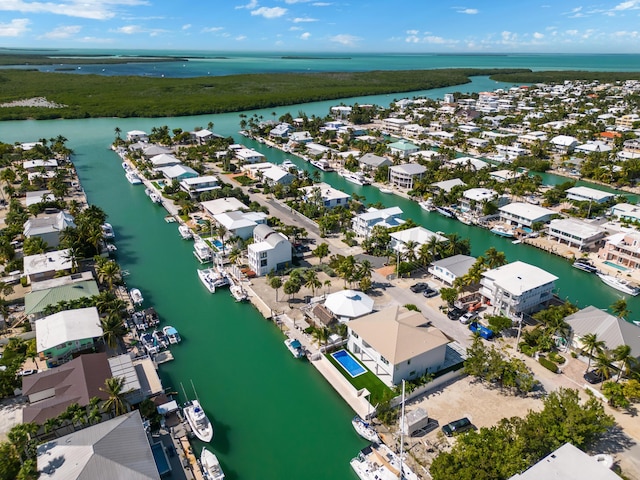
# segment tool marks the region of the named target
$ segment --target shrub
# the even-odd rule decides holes
[[[539,357],[539,363],[550,371],[554,373],[559,373],[557,365],[551,361],[544,357]]]
[[[549,360],[553,362],[561,365],[565,363],[566,359],[561,355],[555,352],[550,352],[548,356]]]
[[[530,357],[534,356],[535,350],[535,349],[529,345],[523,342],[521,342],[519,346],[521,352]]]
[[[576,358],[578,358],[578,354],[576,352],[572,351],[571,353],[571,357],[575,359]]]
[[[404,306],[407,310],[414,311],[420,311],[420,309],[414,304],[405,304]]]

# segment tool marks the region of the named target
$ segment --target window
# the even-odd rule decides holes
[[[266,267],[267,265],[267,260],[265,259],[263,260],[261,260],[260,265],[262,267]]]
[[[411,363],[411,359],[407,360],[407,365],[410,365]]]
[[[381,355],[380,358],[381,362],[385,364],[385,365],[389,365],[389,363],[387,359]]]
[[[352,331],[351,333],[353,337],[357,339],[359,338],[358,334]]]

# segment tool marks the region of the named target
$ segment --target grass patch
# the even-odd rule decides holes
[[[354,378],[352,378],[336,360],[329,354],[325,354],[325,356],[352,386],[359,390],[365,387],[371,394],[369,400],[372,405],[378,404],[394,396],[393,391],[382,382],[377,376],[367,369],[367,372]]]

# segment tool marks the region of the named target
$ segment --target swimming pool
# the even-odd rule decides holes
[[[171,467],[170,466],[165,452],[162,443],[158,442],[151,445],[153,456],[160,475],[163,475],[171,471]]]
[[[219,250],[221,250],[223,249],[223,245],[221,241],[217,239],[212,242],[215,247]]]
[[[331,354],[331,355],[353,379],[354,378],[365,373],[366,373],[366,369],[346,350],[343,349],[339,351]]]
[[[613,262],[609,261],[604,261],[603,263],[607,265],[617,269],[621,271],[626,271],[629,270],[625,267],[618,265]]]

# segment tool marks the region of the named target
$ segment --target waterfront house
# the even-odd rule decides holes
[[[199,130],[191,131],[190,136],[191,140],[201,145],[206,143],[214,137],[214,133],[207,129],[201,129]]]
[[[341,105],[337,105],[339,106],[334,106],[330,107],[330,113],[334,118],[338,119],[347,120],[351,114],[352,108],[351,106]]]
[[[292,144],[306,144],[313,141],[313,137],[311,135],[308,131],[302,131],[298,132],[291,132],[289,135],[289,142]]]
[[[261,163],[245,164],[240,167],[242,172],[246,174],[250,178],[259,180],[263,177],[264,172],[272,168],[274,164],[267,162],[259,162]]]
[[[185,179],[198,177],[199,175],[197,171],[186,165],[179,164],[171,166],[158,168],[156,170],[162,173],[165,178],[169,181],[177,180],[179,182]]]
[[[60,235],[63,230],[67,228],[75,228],[74,218],[68,213],[61,211],[55,215],[31,218],[24,223],[23,235],[27,238],[37,237],[42,239],[48,246],[54,248],[58,246],[60,241]]]
[[[102,478],[117,479],[160,480],[160,475],[139,410],[133,411],[49,441],[38,446],[37,451],[37,467],[41,480],[90,480]],[[162,458],[157,461],[166,467],[169,463],[163,448],[155,449]],[[170,473],[163,469],[163,474]]]
[[[126,353],[108,358],[108,362],[111,374],[110,377],[123,378],[124,382],[122,390],[125,398],[130,405],[137,405],[147,398],[163,393],[164,389],[158,374],[157,367],[149,356],[135,358],[132,353]]]
[[[403,139],[396,142],[389,144],[388,148],[391,154],[392,155],[396,155],[402,159],[407,159],[412,154],[417,152],[421,149],[414,144],[406,140]]]
[[[374,227],[379,226],[385,228],[394,228],[406,222],[399,217],[404,213],[398,206],[381,209],[373,207],[368,208],[366,212],[354,216],[352,220],[352,227],[357,236],[367,238],[369,237]]]
[[[102,337],[103,331],[100,325],[100,318],[96,307],[78,309],[62,311],[35,321],[37,351],[41,359],[46,360],[47,366],[52,367],[65,363],[70,360],[74,354],[94,348],[97,341]]]
[[[390,133],[400,133],[406,125],[410,123],[409,121],[401,118],[390,117],[382,120],[383,129]]]
[[[505,169],[506,170],[499,170],[488,173],[490,177],[495,180],[502,183],[512,180],[516,179],[524,175],[524,173]]]
[[[427,271],[434,277],[451,286],[457,278],[460,278],[467,274],[469,270],[476,262],[476,258],[471,256],[459,254],[432,262]]]
[[[300,191],[303,192],[303,201],[308,202],[313,202],[318,203],[327,208],[332,208],[338,206],[346,206],[351,197],[349,194],[333,188],[328,183],[319,183],[314,185],[300,188]]]
[[[509,203],[509,196],[500,196],[495,190],[484,188],[471,188],[463,192],[462,196],[459,200],[460,209],[464,212],[473,212],[481,214],[484,206],[487,203],[492,203],[498,207],[504,206]]]
[[[172,154],[167,153],[163,153],[154,156],[149,159],[154,169],[159,169],[157,168],[167,167],[180,164],[182,162]]]
[[[412,189],[414,185],[415,181],[422,179],[423,176],[426,171],[426,167],[418,164],[405,164],[390,166],[389,169],[389,182],[401,188]]]
[[[276,165],[272,165],[270,168],[262,172],[262,177],[264,182],[270,185],[280,184],[283,185],[289,185],[296,178],[291,173]]]
[[[588,250],[596,245],[604,238],[605,232],[603,228],[584,221],[572,218],[565,219],[553,219],[549,224],[547,234],[550,239],[555,239],[560,243],[564,242],[570,246],[577,247],[579,251]]]
[[[610,208],[610,215],[616,217],[622,221],[640,222],[640,208],[638,205],[626,203],[619,203]]]
[[[598,252],[598,258],[625,268],[635,269],[640,267],[640,233],[634,232],[621,232],[606,237],[603,245]]]
[[[244,164],[251,163],[261,163],[266,161],[266,157],[261,153],[251,149],[241,148],[234,151],[235,156],[240,162]]]
[[[546,223],[550,221],[553,216],[558,214],[555,211],[532,204],[520,202],[514,202],[499,208],[500,220],[505,223],[519,227],[524,227],[531,228],[534,223]]]
[[[24,273],[28,280],[32,283],[53,278],[59,272],[67,271],[72,269],[72,259],[70,253],[70,249],[66,249],[26,256],[24,258]]]
[[[374,154],[370,153],[365,153],[358,161],[360,168],[364,171],[368,171],[375,170],[383,166],[391,166],[392,162],[387,158],[378,156]]]
[[[149,140],[148,134],[144,131],[140,130],[131,130],[133,131],[128,131],[126,134],[126,140],[129,142],[148,142]]]
[[[259,224],[266,224],[267,215],[262,212],[252,212],[230,211],[217,214],[213,216],[216,223],[225,227],[230,236],[236,236],[244,240],[252,237],[254,228]]]
[[[38,191],[27,191],[26,196],[25,203],[27,207],[40,203],[45,202],[51,201],[55,200],[54,196],[50,190],[40,190]]]
[[[207,176],[190,177],[182,179],[179,184],[181,189],[189,194],[191,198],[195,198],[201,193],[221,188],[220,186],[218,177],[211,175],[205,175]]]
[[[558,135],[552,138],[551,138],[549,142],[553,150],[559,153],[565,154],[573,152],[573,151],[578,144],[578,140],[574,137],[565,135]]]
[[[23,161],[23,169],[29,173],[55,172],[58,167],[58,161],[54,159],[43,160],[45,159],[37,159],[33,160]]]
[[[475,171],[478,171],[488,167],[491,165],[489,163],[482,160],[471,157],[462,157],[454,159],[448,161],[447,164],[453,167],[460,166],[466,167]]]
[[[105,401],[109,396],[101,390],[105,384],[105,380],[113,376],[105,353],[89,353],[80,356],[61,366],[22,378],[22,394],[28,398],[28,405],[22,410],[22,422],[27,423],[33,422],[42,425],[49,419],[57,417],[62,413],[72,404],[76,403],[83,407],[88,406],[91,398],[97,397]]]
[[[218,199],[202,202],[201,203],[203,210],[212,216],[222,213],[231,211],[242,210],[248,210],[248,206],[243,203],[235,197],[227,197]]]
[[[263,276],[273,271],[279,271],[291,265],[292,255],[292,248],[291,244],[285,235],[274,230],[266,224],[260,224],[255,227],[253,233],[254,242],[248,246],[248,257],[250,269],[255,272],[257,276]]]
[[[615,198],[615,194],[584,186],[576,186],[566,190],[567,199],[578,201],[588,201],[598,203],[605,203]]]
[[[566,317],[565,321],[571,328],[571,335],[569,341],[569,345],[576,350],[584,350],[585,346],[582,342],[582,338],[588,334],[596,334],[598,339],[605,342],[606,349],[612,350],[622,345],[628,345],[631,349],[631,354],[636,360],[640,360],[640,327],[623,319],[610,314],[605,310],[598,309],[594,306],[588,306]]]
[[[84,298],[89,298],[99,294],[98,286],[95,280],[83,280],[76,282],[33,291],[26,294],[24,298],[25,304],[24,315],[28,316],[33,321],[42,317],[46,307],[55,305],[61,302],[68,302]]]
[[[373,311],[374,301],[371,297],[360,291],[352,290],[340,290],[326,296],[324,307],[334,315],[339,321],[344,323],[371,313]]]
[[[458,178],[453,178],[453,179],[432,183],[431,185],[434,189],[444,191],[442,192],[450,193],[454,187],[459,187],[457,186],[465,187],[467,184]]]
[[[406,250],[406,244],[409,242],[415,242],[416,246],[416,253],[420,248],[421,246],[429,242],[434,237],[440,242],[446,242],[448,239],[442,235],[433,232],[421,226],[411,228],[397,231],[390,233],[391,239],[390,248],[397,254],[403,255]]]
[[[290,124],[286,123],[280,123],[270,130],[269,137],[273,138],[284,139],[288,139],[289,135],[293,130],[293,128]]]
[[[613,147],[604,142],[600,141],[591,141],[584,144],[579,145],[575,147],[575,152],[588,154],[597,153],[601,152],[604,153],[612,151]]]
[[[389,386],[397,385],[403,380],[415,379],[427,373],[438,371],[445,362],[446,350],[449,339],[438,329],[432,326],[421,312],[409,311],[397,305],[375,313],[348,322],[348,349],[384,383]]]
[[[420,150],[410,155],[410,162],[418,162],[419,160],[428,161],[441,161],[445,158],[441,153],[431,150]]]
[[[141,144],[143,154],[145,158],[150,159],[153,157],[164,154],[169,155],[173,153],[171,149],[154,144],[149,145]]]
[[[552,294],[557,277],[538,267],[520,261],[516,261],[487,271],[482,274],[480,294],[492,307],[492,314],[502,314],[514,318],[523,313],[528,314],[544,308],[552,298]]]

